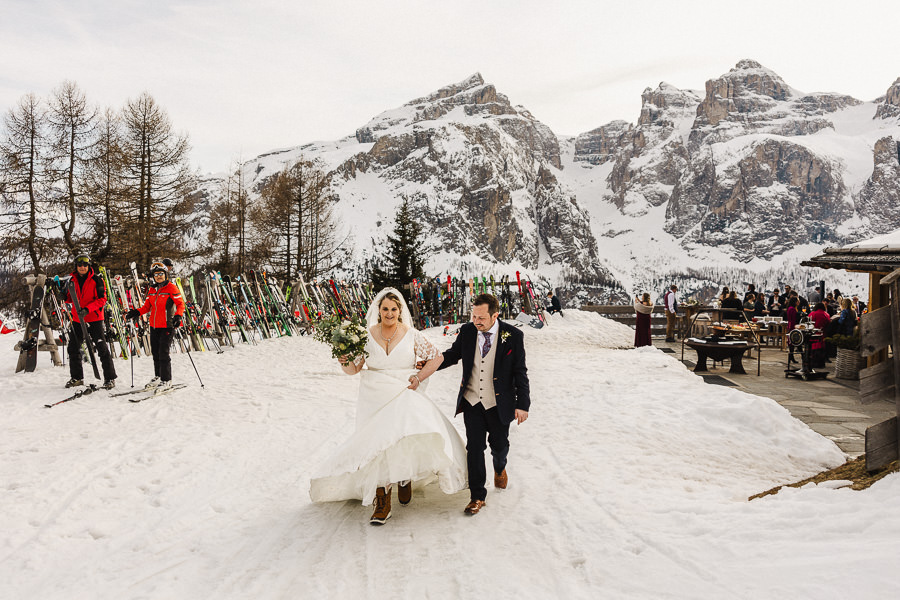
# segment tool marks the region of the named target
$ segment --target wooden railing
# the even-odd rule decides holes
[[[598,313],[606,317],[634,328],[636,324],[636,317],[633,305],[582,305],[581,310]],[[664,335],[666,330],[666,320],[664,307],[660,305],[655,305],[651,314],[651,335]],[[689,321],[688,313],[684,313],[679,309],[679,317],[676,326],[677,334],[683,337],[686,332]]]
[[[881,285],[889,285],[891,299],[888,305],[863,314],[860,321],[861,341],[861,355],[866,357],[875,355],[888,346],[892,347],[892,357],[860,372],[860,401],[864,403],[880,400],[895,401],[898,415],[866,429],[866,467],[870,472],[879,469],[900,457],[900,352],[900,269],[898,269],[881,280]]]

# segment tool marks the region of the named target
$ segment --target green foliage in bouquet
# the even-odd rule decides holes
[[[858,351],[860,348],[860,337],[858,329],[853,335],[849,336],[837,334],[825,339],[837,348]]]
[[[368,353],[365,349],[368,333],[365,326],[355,317],[348,319],[343,319],[338,315],[333,315],[317,321],[314,335],[314,339],[331,346],[333,358],[345,357],[351,363],[360,356],[368,357]]]

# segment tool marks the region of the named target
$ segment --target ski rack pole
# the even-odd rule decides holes
[[[187,353],[189,358],[191,362],[202,388],[205,387],[200,376],[195,364],[191,356],[190,350],[188,348]],[[177,337],[182,338],[181,327],[175,329]]]

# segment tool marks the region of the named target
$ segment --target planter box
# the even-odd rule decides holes
[[[859,370],[865,367],[865,360],[859,351],[840,348],[837,351],[837,357],[835,365],[835,377],[844,379],[859,380]]]

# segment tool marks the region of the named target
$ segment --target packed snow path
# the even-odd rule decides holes
[[[748,502],[748,495],[806,477],[843,462],[842,452],[771,400],[704,383],[673,358],[651,348],[627,350],[634,332],[593,314],[568,311],[543,330],[525,329],[533,403],[528,422],[512,427],[508,490],[489,490],[486,508],[474,518],[462,515],[468,492],[445,497],[436,486],[415,489],[410,506],[394,506],[393,517],[383,528],[368,525],[369,508],[354,502],[311,504],[307,494],[310,471],[353,429],[357,378],[343,375],[324,346],[307,337],[272,340],[220,354],[192,354],[207,387],[201,390],[186,355],[173,355],[176,379],[190,388],[136,405],[100,392],[48,410],[43,405],[66,397],[67,369],[50,367],[44,354],[36,374],[13,374],[12,336],[1,336],[3,414],[0,427],[0,598],[86,598],[249,599],[378,597],[493,598],[883,598],[896,596],[895,557],[900,553],[899,476],[891,475],[864,492],[813,485]],[[450,416],[460,375],[458,365],[433,376],[427,392]],[[134,361],[136,383],[150,379],[152,362],[146,357]],[[119,390],[129,386],[129,364],[117,360]],[[426,334],[442,348],[452,341],[435,328]]]

